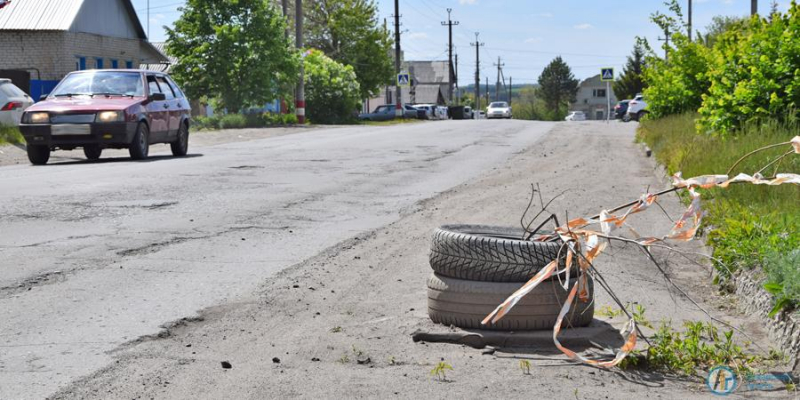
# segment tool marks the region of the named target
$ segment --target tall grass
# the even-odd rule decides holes
[[[16,127],[7,126],[0,124],[0,145],[13,144],[24,143],[24,138]]]
[[[800,248],[800,187],[793,185],[771,186],[740,184],[724,189],[702,190],[704,209],[708,212],[703,226],[716,256],[723,263],[717,267],[721,277],[725,278],[742,268],[763,268],[769,282],[781,285],[784,289],[782,296],[789,299],[788,305],[794,307],[800,305],[800,286],[787,280],[800,277],[800,266],[786,261],[788,255]],[[709,174],[724,174],[742,156],[756,149],[772,144],[789,141],[797,134],[799,125],[795,122],[748,125],[735,135],[727,139],[695,133],[696,114],[685,114],[645,121],[640,125],[637,138],[650,146],[658,160],[672,173],[681,171],[685,177]],[[752,175],[772,160],[789,150],[789,145],[759,153],[742,162],[731,174],[747,173]],[[768,178],[775,173],[800,173],[800,155],[792,154],[775,167],[767,168],[762,174]]]

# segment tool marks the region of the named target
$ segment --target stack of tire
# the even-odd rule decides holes
[[[521,228],[513,228],[477,225],[445,225],[434,232],[430,255],[430,263],[433,273],[428,280],[428,308],[429,316],[433,322],[462,328],[509,331],[538,330],[551,330],[572,286],[577,280],[571,276],[569,290],[563,287],[563,278],[554,277],[543,282],[524,298],[503,318],[495,324],[481,325],[481,321],[499,305],[550,262],[559,256],[560,242],[538,242],[521,240],[524,232]],[[591,301],[574,303],[562,324],[563,328],[587,326],[591,321],[594,313],[593,284],[590,278],[588,287]]]

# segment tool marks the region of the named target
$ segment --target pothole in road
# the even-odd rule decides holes
[[[66,279],[66,274],[62,271],[50,271],[24,279],[23,281],[17,284],[3,287],[0,287],[0,296],[10,296],[15,294],[32,290],[34,287],[47,285],[64,282]]]
[[[244,170],[261,169],[266,168],[262,166],[244,165],[240,165],[242,166],[238,166],[228,167],[229,169]]]

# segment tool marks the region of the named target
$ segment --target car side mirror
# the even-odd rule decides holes
[[[50,94],[42,94],[41,96],[40,94],[39,101],[43,101],[46,100],[49,95]]]
[[[163,93],[154,93],[150,95],[149,100],[152,101],[165,101],[166,99],[166,95]]]

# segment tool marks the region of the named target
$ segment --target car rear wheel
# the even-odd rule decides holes
[[[142,160],[147,158],[149,153],[149,127],[144,123],[139,123],[133,140],[129,147],[129,153],[132,159],[137,160]]]
[[[36,145],[27,145],[27,154],[30,162],[34,165],[44,165],[48,162],[50,155],[50,149],[48,146]]]
[[[170,145],[173,156],[180,157],[185,156],[188,152],[188,147],[189,133],[188,126],[183,122],[178,132],[178,136],[175,142],[172,142]]]
[[[85,146],[83,149],[85,155],[88,160],[92,160],[93,161],[97,160],[101,157],[102,149],[100,146],[96,145],[93,145],[89,146]]]

